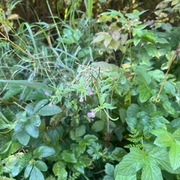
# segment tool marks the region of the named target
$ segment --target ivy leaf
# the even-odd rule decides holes
[[[29,180],[44,180],[44,177],[41,171],[35,166],[34,166],[31,172]]]
[[[180,142],[176,142],[172,143],[172,144],[170,148],[169,155],[170,163],[173,169],[174,170],[175,170],[180,167]]]
[[[60,107],[59,106],[48,104],[50,105],[47,105],[42,108],[38,111],[38,114],[42,116],[50,116],[61,113],[62,111]]]
[[[51,156],[55,154],[55,150],[54,149],[47,146],[40,146],[40,147],[34,150],[33,155],[34,153],[34,158],[42,158]]]

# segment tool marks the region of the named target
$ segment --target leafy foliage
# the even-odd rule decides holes
[[[46,2],[53,23],[41,22],[32,23],[15,21],[16,14],[9,12],[4,16],[4,10],[0,15],[1,24],[0,35],[1,48],[0,53],[0,88],[1,92],[0,103],[0,178],[11,179],[56,179],[60,180],[91,179],[117,180],[156,179],[178,179],[180,175],[180,84],[179,68],[180,50],[179,27],[171,22],[166,22],[160,15],[156,15],[158,11],[172,12],[175,22],[179,22],[177,17],[179,2],[174,0],[161,1],[154,12],[156,21],[151,24],[144,17],[146,10],[139,9],[138,2],[134,2],[122,12],[114,9],[103,11],[102,5],[109,5],[110,1],[84,1],[84,11],[80,11],[80,0],[66,2],[64,18],[60,20],[52,13],[53,4]],[[94,7],[101,6],[99,15],[94,15]],[[7,4],[12,11],[18,1],[11,5]],[[63,10],[63,5],[58,1],[58,9]],[[5,8],[0,5],[0,10]]]

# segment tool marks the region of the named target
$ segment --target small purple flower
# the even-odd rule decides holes
[[[93,95],[93,91],[90,89],[88,89],[88,95],[91,95],[89,96]]]
[[[46,90],[44,93],[47,97],[49,94]]]
[[[87,113],[87,116],[90,118],[95,118],[95,112],[96,111],[92,110],[91,111]]]
[[[80,96],[79,102],[84,102],[84,99],[81,97]]]

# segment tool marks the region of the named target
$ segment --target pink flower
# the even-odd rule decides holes
[[[90,118],[95,118],[95,112],[96,111],[92,110],[91,111],[87,113],[87,116]]]
[[[84,99],[81,97],[80,96],[79,102],[84,102]]]
[[[44,93],[47,97],[49,94],[46,90]]]
[[[88,89],[88,95],[93,95],[93,91],[90,89]]]

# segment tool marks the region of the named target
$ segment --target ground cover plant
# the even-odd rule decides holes
[[[176,0],[166,0],[159,2],[155,2],[154,9],[149,12],[143,6],[141,1],[131,1],[127,3],[119,2],[124,9],[108,8],[104,7],[115,7],[116,0],[112,6],[111,1],[67,1],[66,7],[61,4],[65,1],[50,2],[45,0],[49,21],[42,21],[37,14],[38,20],[34,22],[23,20],[16,12],[17,7],[24,7],[24,1],[3,1],[0,6],[0,96],[0,179],[61,180],[89,180],[93,179],[114,180],[158,180],[180,180],[180,61],[179,9],[180,2]],[[59,8],[55,14],[56,2]],[[31,1],[37,5],[39,1]]]

